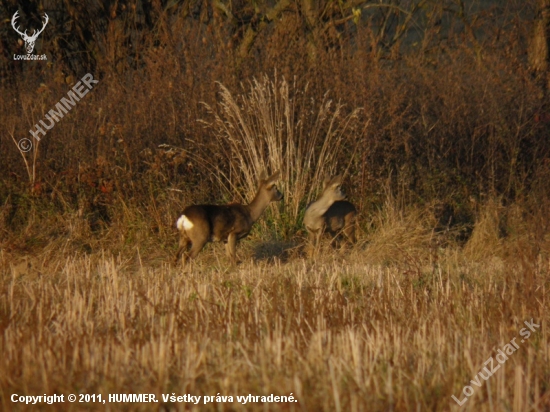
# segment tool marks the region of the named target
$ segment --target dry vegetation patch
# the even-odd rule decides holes
[[[549,399],[541,395],[549,372],[548,311],[546,296],[549,263],[546,259],[527,285],[522,271],[502,265],[483,264],[471,265],[460,259],[461,253],[445,253],[430,272],[419,277],[401,264],[375,265],[370,259],[371,253],[359,247],[340,257],[322,257],[315,260],[293,259],[287,263],[247,260],[232,272],[206,258],[185,272],[163,264],[151,264],[139,256],[129,261],[106,253],[89,255],[43,256],[13,265],[5,254],[0,281],[0,306],[3,333],[0,342],[2,354],[0,383],[4,409],[12,409],[9,393],[141,393],[205,395],[294,394],[300,402],[292,405],[270,404],[269,410],[418,410],[446,410],[452,406],[451,394],[458,396],[488,358],[518,334],[525,320],[535,319],[541,326],[518,350],[503,367],[470,398],[467,407],[482,410],[492,403],[501,411],[519,402],[518,410],[543,409]],[[235,403],[204,406],[200,410],[265,410],[261,404],[242,405]],[[125,409],[146,410],[150,406],[126,404]],[[168,404],[167,409],[186,409],[184,404]],[[66,409],[70,406],[59,404],[50,409]],[[105,409],[89,404],[90,409]]]

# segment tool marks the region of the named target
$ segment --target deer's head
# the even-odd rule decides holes
[[[328,200],[332,203],[337,201],[344,200],[346,196],[341,187],[342,181],[342,177],[343,176],[339,175],[333,178],[327,177],[324,181],[322,198]]]
[[[44,14],[44,18],[45,20],[41,29],[37,31],[38,30],[33,30],[33,34],[31,36],[27,35],[27,29],[25,32],[21,32],[17,26],[16,28],[16,21],[19,16],[17,11],[13,16],[11,22],[12,26],[17,33],[21,36],[25,43],[25,47],[28,55],[32,53],[38,36],[45,28],[49,20],[48,14]]]
[[[283,198],[283,194],[277,189],[276,183],[280,175],[280,171],[278,171],[273,174],[267,178],[265,172],[261,174],[259,183],[260,188],[260,192],[270,201],[279,201]]]

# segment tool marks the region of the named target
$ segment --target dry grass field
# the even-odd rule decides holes
[[[550,0],[256,0],[114,0],[21,2],[4,0],[0,10],[0,410],[197,411],[550,411],[550,138]],[[222,244],[209,244],[189,266],[172,265],[178,241],[175,223],[187,205],[251,202],[260,174],[279,170],[283,200],[270,205],[237,249],[238,265],[231,267]],[[305,254],[304,211],[319,196],[324,176],[343,175],[343,188],[358,211],[357,244],[344,250],[331,249],[326,238],[315,257]],[[24,60],[25,43],[11,23],[17,11],[20,32],[43,28],[33,50],[48,60]],[[60,103],[81,80],[94,78],[85,95],[60,117]],[[42,123],[52,126],[34,139]],[[48,404],[57,393],[64,401]]]
[[[436,237],[415,213],[401,214],[395,210],[382,216],[377,228],[353,249],[338,253],[326,249],[315,259],[303,258],[298,248],[273,243],[269,245],[254,235],[239,251],[241,264],[230,270],[222,245],[212,244],[185,270],[167,264],[171,256],[144,256],[139,246],[125,259],[106,250],[91,254],[65,252],[62,241],[47,246],[38,254],[17,257],[1,252],[0,309],[2,321],[0,393],[4,410],[232,410],[415,411],[460,409],[450,396],[464,399],[463,386],[470,385],[475,391],[461,409],[471,411],[542,411],[550,409],[550,352],[548,287],[550,278],[549,238],[542,254],[534,255],[525,232],[504,243],[491,236],[491,220],[475,227],[471,243],[462,248],[439,248]],[[153,393],[161,403],[56,404],[25,407],[9,402],[11,394],[88,394]],[[480,388],[470,383],[480,371],[485,376],[499,364],[485,363],[515,337],[519,347],[486,382],[478,377]],[[233,401],[204,403],[162,402],[162,395],[233,396]],[[241,403],[236,396],[294,395],[297,403]],[[521,344],[520,332],[532,319],[539,327]]]

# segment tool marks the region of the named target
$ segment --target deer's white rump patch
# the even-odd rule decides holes
[[[182,215],[177,221],[177,225],[176,223],[177,228],[181,231],[184,230],[188,230],[194,227],[193,223],[184,215]]]

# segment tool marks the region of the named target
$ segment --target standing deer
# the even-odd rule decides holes
[[[279,170],[267,179],[264,172],[260,177],[259,188],[254,199],[247,205],[238,204],[220,205],[194,205],[187,207],[177,221],[176,225],[180,233],[179,247],[175,259],[175,264],[184,252],[184,265],[189,258],[195,258],[208,241],[223,241],[226,245],[226,251],[231,261],[232,265],[236,265],[236,245],[239,239],[246,237],[249,233],[253,225],[259,218],[271,201],[280,201],[284,195],[278,190],[275,184],[279,177]],[[187,252],[190,243],[192,248]]]
[[[17,10],[12,18],[11,23],[13,28],[22,38],[25,43],[25,47],[28,55],[32,53],[37,39],[39,34],[43,32],[49,20],[48,16],[45,12],[44,16],[45,20],[41,29],[37,31],[36,29],[33,30],[33,34],[31,36],[27,35],[27,30],[21,32],[17,26],[16,28],[16,21],[19,16]]]
[[[350,243],[355,243],[356,239],[355,234],[355,227],[356,209],[354,205],[348,201],[344,200],[346,197],[341,188],[342,180],[342,176],[339,175],[331,179],[329,178],[325,179],[322,195],[307,207],[304,217],[304,224],[308,232],[309,242],[309,253],[312,254],[319,244],[323,233],[328,232],[335,239],[343,233]]]

